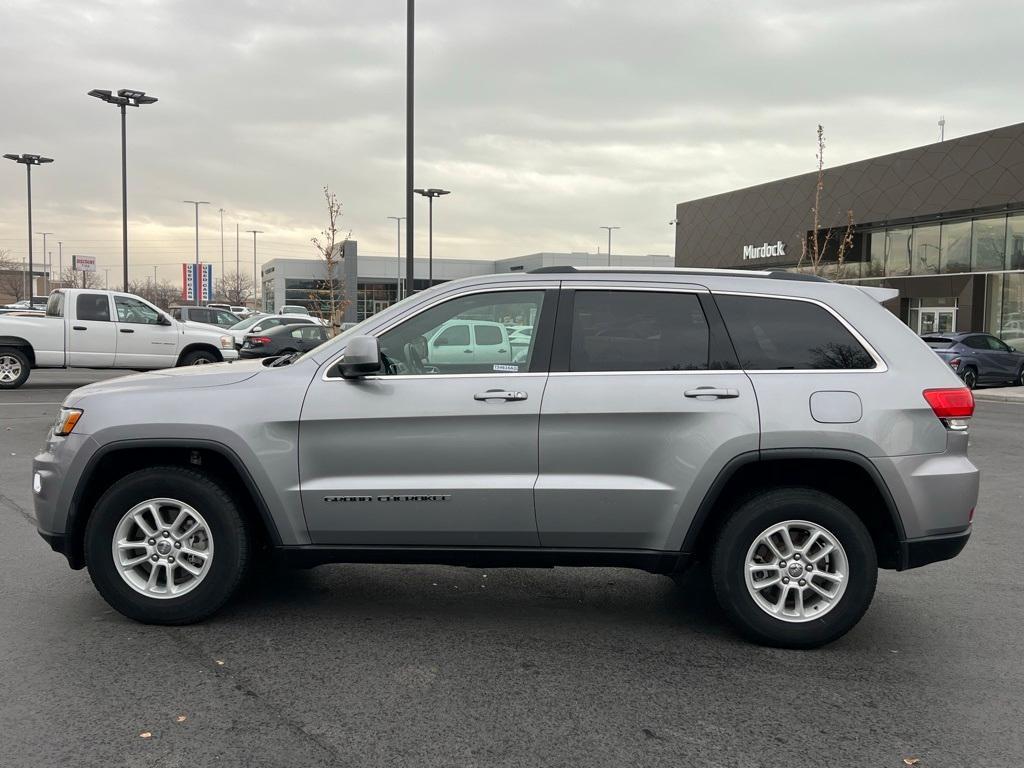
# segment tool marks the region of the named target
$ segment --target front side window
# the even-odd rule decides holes
[[[710,336],[707,322],[697,296],[693,294],[666,292],[579,290],[575,293],[569,365],[570,372],[629,371],[687,371],[708,369]]]
[[[875,361],[851,333],[829,311],[808,301],[763,297],[719,295],[716,300],[738,355],[742,367],[748,370],[820,370],[839,369],[862,370],[875,368]]]
[[[116,296],[114,300],[118,318],[118,322],[140,324],[159,324],[159,314],[154,308],[137,299],[123,296]]]
[[[510,328],[516,327],[535,328],[542,314],[544,290],[518,290],[467,295],[442,303],[424,311],[383,334],[379,339],[387,375],[494,374],[528,372],[534,360],[534,344],[513,345],[509,343]],[[477,332],[471,337],[470,326],[474,326]],[[482,335],[478,332],[482,328],[488,328]]]
[[[101,321],[110,322],[109,300],[107,294],[87,293],[83,293],[78,295],[76,302],[76,315],[77,319],[85,321]]]

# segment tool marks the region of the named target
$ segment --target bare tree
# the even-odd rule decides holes
[[[344,282],[341,276],[341,264],[345,246],[351,233],[349,232],[339,238],[338,220],[341,215],[341,204],[334,193],[326,185],[323,190],[328,216],[328,224],[319,237],[310,238],[312,243],[324,261],[325,278],[319,281],[317,288],[309,294],[312,313],[328,325],[330,337],[336,335],[340,330],[345,310],[349,303],[345,298]]]
[[[8,249],[0,249],[0,295],[11,298],[11,303],[15,303],[25,298],[27,285],[25,265],[10,258]]]
[[[69,266],[64,269],[60,276],[60,281],[62,285],[73,288],[101,289],[103,281],[100,278],[98,272],[85,272],[77,271]]]
[[[799,271],[807,267],[812,274],[821,275],[826,263],[832,263],[827,259],[828,247],[835,231],[831,226],[826,230],[823,239],[821,233],[821,200],[824,189],[824,152],[826,144],[822,124],[817,126],[817,172],[813,205],[811,209],[812,225],[810,233],[800,236],[801,248],[800,258],[797,267]],[[845,272],[845,258],[853,244],[853,233],[854,221],[852,208],[847,213],[847,223],[840,239],[836,245],[836,276],[841,277]]]
[[[243,305],[255,296],[253,280],[249,275],[236,271],[228,271],[216,281],[215,295],[226,303],[234,305]]]
[[[148,281],[129,283],[129,292],[146,300],[164,310],[168,310],[173,305],[181,303],[181,288],[165,280],[156,282]]]

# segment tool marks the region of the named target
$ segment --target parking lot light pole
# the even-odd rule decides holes
[[[450,191],[436,188],[429,188],[427,189],[414,189],[416,193],[428,198],[429,202],[429,215],[428,256],[428,287],[432,287],[433,283],[432,274],[432,205],[435,198],[445,195],[450,194]]]
[[[195,256],[196,272],[195,279],[196,281],[195,292],[198,304],[202,306],[199,268],[200,263],[199,258],[199,238],[198,215],[199,206],[205,204],[209,204],[209,201],[201,201],[185,200],[184,203],[193,204],[195,208]]]
[[[27,199],[28,221],[28,298],[30,307],[35,307],[32,298],[34,291],[32,283],[33,259],[32,199],[31,184],[31,169],[33,165],[52,163],[53,159],[34,154],[8,154],[2,156],[7,159],[25,165],[27,176]]]
[[[257,279],[257,255],[256,244],[257,234],[263,233],[263,231],[257,230],[246,230],[253,235],[253,269],[254,291],[254,307],[257,305],[258,293],[257,287],[259,283]]]
[[[127,203],[126,157],[126,106],[139,107],[157,102],[157,98],[147,95],[141,91],[130,89],[119,89],[115,95],[110,90],[94,89],[89,91],[88,95],[119,107],[121,120],[122,209],[123,269],[123,289],[126,293],[129,287],[128,266]]]
[[[47,256],[48,258],[47,242],[46,237],[55,233],[49,232],[38,232],[35,234],[43,236],[43,262],[44,284],[44,292],[48,294],[49,290],[49,282],[47,268]]]
[[[397,234],[396,251],[398,267],[396,278],[396,302],[401,300],[402,263],[401,254],[401,222],[405,220],[405,217],[393,216],[389,216],[386,218],[396,221],[397,229]]]
[[[607,258],[609,268],[612,264],[611,255],[611,248],[612,230],[616,230],[622,228],[619,226],[602,226],[598,228],[606,229],[608,233],[608,241]]]

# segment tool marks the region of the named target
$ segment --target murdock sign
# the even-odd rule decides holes
[[[769,258],[781,256],[785,256],[785,244],[780,240],[773,244],[770,244],[766,242],[759,246],[755,245],[747,245],[743,246],[743,260],[747,260]]]

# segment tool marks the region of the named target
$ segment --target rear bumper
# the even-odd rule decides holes
[[[971,535],[971,527],[958,533],[901,541],[900,546],[900,557],[899,570],[905,570],[919,567],[932,563],[954,558],[964,549]]]

